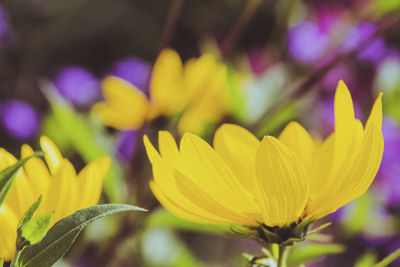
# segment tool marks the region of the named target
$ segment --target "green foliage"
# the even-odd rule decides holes
[[[203,266],[196,258],[190,250],[174,233],[171,229],[160,227],[148,229],[145,233],[142,240],[142,250],[144,261],[146,262],[145,266],[156,267],[160,266],[171,267],[189,266],[198,267]]]
[[[17,242],[17,249],[20,250],[25,247],[35,243],[41,240],[46,233],[48,229],[51,224],[54,214],[55,213],[46,213],[48,214],[43,214],[31,220],[25,224],[17,231],[18,235]]]
[[[368,191],[364,195],[354,201],[346,212],[346,218],[343,223],[345,233],[350,236],[362,231],[365,228],[368,221],[368,217],[372,212],[372,208],[373,200],[371,195]]]
[[[373,266],[376,262],[376,255],[374,253],[368,252],[367,253],[363,255],[360,259],[357,260],[354,266],[355,267],[362,267]]]
[[[17,250],[22,250],[26,246],[32,245],[40,240],[46,233],[52,221],[54,213],[43,214],[33,219],[32,218],[34,214],[39,207],[42,201],[42,197],[38,197],[40,198],[28,209],[20,220],[17,229],[17,240],[16,244]]]
[[[374,265],[374,267],[385,267],[387,266],[394,261],[399,258],[400,258],[400,248],[398,249],[386,257],[381,261]]]
[[[381,0],[375,0],[374,5],[372,6],[382,14],[388,13],[392,13],[394,14],[400,10],[400,1]]]
[[[184,220],[177,217],[167,211],[163,209],[158,210],[153,212],[147,217],[146,222],[146,227],[149,228],[160,227],[164,227],[174,229],[194,231],[199,232],[203,232],[217,234],[223,234],[230,231],[231,228],[229,226],[221,225],[222,226],[216,225],[211,225],[196,223]]]
[[[288,259],[288,266],[295,266],[299,264],[304,263],[310,262],[328,254],[336,254],[341,253],[345,250],[344,246],[336,244],[310,244],[303,247],[295,247],[292,251]]]
[[[0,259],[0,267],[3,267],[4,263],[4,259]]]
[[[40,266],[42,267],[51,266],[64,256],[85,226],[94,221],[106,216],[125,211],[145,211],[144,209],[134,206],[119,204],[107,204],[103,205],[99,205],[80,210],[71,215],[64,218],[55,224],[47,233],[41,241],[31,246],[26,247],[21,253],[18,262],[19,266],[27,267]]]
[[[51,105],[52,112],[48,125],[46,134],[51,138],[56,141],[69,144],[88,162],[95,160],[103,156],[111,156],[111,143],[104,135],[100,136],[101,129],[95,129],[87,116],[84,116],[75,111],[73,107],[59,95],[56,91],[51,89],[49,84],[44,84],[43,90],[47,98]],[[112,160],[110,169],[104,180],[104,191],[109,198],[111,202],[121,202],[124,198],[124,188],[121,177],[123,177],[121,167],[117,164],[115,160]]]
[[[39,207],[42,201],[42,196],[40,196],[36,202],[32,204],[30,208],[28,209],[20,220],[18,224],[17,229],[19,229],[24,225],[30,221],[36,211]]]
[[[3,204],[12,188],[15,179],[18,171],[29,159],[43,155],[41,152],[37,152],[32,155],[26,158],[20,160],[15,164],[7,168],[0,172],[0,206]]]

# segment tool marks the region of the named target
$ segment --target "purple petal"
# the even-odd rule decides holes
[[[138,58],[128,58],[120,61],[114,64],[109,74],[116,76],[125,80],[129,82],[137,87],[146,93],[148,91],[151,74],[151,66],[146,62]]]
[[[59,71],[54,80],[55,86],[58,90],[66,99],[72,103],[77,106],[81,106],[88,105],[94,102],[100,95],[100,91],[99,84],[97,80],[89,71],[84,68],[76,66],[68,66]]]
[[[302,63],[308,64],[313,63],[323,57],[327,51],[329,43],[328,37],[326,33],[315,23],[311,21],[306,21],[296,25],[289,33],[288,42],[288,46],[289,52],[293,58]]]
[[[1,120],[5,128],[9,135],[15,138],[20,139],[27,139],[33,137],[36,133],[38,128],[39,120],[39,116],[35,109],[30,105],[20,100],[9,100],[1,104],[0,112]]]

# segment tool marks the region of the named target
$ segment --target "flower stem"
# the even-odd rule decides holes
[[[287,265],[288,248],[287,246],[279,246],[279,254],[277,263],[277,267],[286,267]]]
[[[383,267],[387,266],[392,262],[398,258],[400,257],[400,248],[394,252],[392,253],[388,256],[378,263],[373,266],[375,267]]]

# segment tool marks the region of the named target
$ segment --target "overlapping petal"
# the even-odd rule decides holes
[[[158,116],[161,114],[173,115],[183,109],[187,100],[184,84],[184,76],[182,63],[178,53],[170,49],[166,49],[161,52],[156,61],[153,70],[150,87],[150,94],[152,105],[151,117],[153,118]]]
[[[144,141],[148,155],[152,163],[154,180],[151,184],[152,191],[165,206],[169,210],[175,214],[184,218],[204,223],[237,223],[238,221],[244,224],[253,224],[257,223],[237,212],[235,208],[231,205],[227,206],[220,202],[220,199],[223,198],[223,188],[219,189],[222,195],[218,196],[212,195],[208,192],[203,183],[197,184],[189,177],[185,175],[179,170],[170,165],[162,158],[151,144],[146,135]]]
[[[297,222],[302,214],[308,200],[309,186],[309,182],[303,164],[293,151],[284,145],[276,138],[269,136],[265,136],[261,143],[256,155],[256,173],[257,181],[263,197],[263,204],[265,209],[264,216],[264,224],[271,226],[278,226],[289,225],[294,222]]]
[[[106,157],[97,160],[89,164],[77,175],[75,169],[69,161],[63,157],[54,143],[48,138],[44,136],[40,140],[40,145],[44,153],[45,163],[39,158],[31,158],[18,172],[14,184],[7,199],[0,208],[0,254],[0,258],[6,258],[8,261],[14,253],[15,248],[17,225],[18,221],[26,211],[41,195],[43,199],[41,204],[35,215],[37,216],[45,213],[54,212],[52,225],[62,218],[80,209],[96,204],[100,197],[103,179],[110,165],[110,159]],[[16,163],[17,159],[5,150],[0,147],[0,171]],[[32,148],[27,145],[23,145],[21,149],[21,157],[27,157],[33,154]]]
[[[310,217],[317,219],[330,213],[363,194],[372,182],[379,167],[383,151],[381,94],[376,100],[365,128],[355,116],[350,93],[344,83],[340,80],[335,97],[335,131],[324,141],[314,140],[301,125],[295,122],[289,123],[278,139],[266,135],[261,142],[248,131],[236,125],[224,124],[217,131],[214,138],[214,149],[197,136],[190,134],[184,135],[178,148],[173,137],[168,132],[160,132],[159,137],[160,155],[145,136],[146,149],[153,167],[154,180],[150,184],[155,195],[164,206],[173,213],[186,219],[209,223],[232,223],[250,226],[264,224],[268,226],[288,226]]]
[[[150,105],[146,95],[144,93],[134,86],[117,77],[109,76],[102,82],[103,93],[106,101],[98,103],[93,107],[93,112],[101,117],[105,124],[120,129],[136,129],[142,126],[148,115]]]

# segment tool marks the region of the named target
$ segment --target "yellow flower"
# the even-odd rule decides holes
[[[145,121],[154,119],[162,115],[170,117],[176,115],[184,111],[178,125],[178,130],[200,133],[205,125],[219,121],[227,112],[228,108],[227,97],[227,67],[219,62],[210,54],[205,54],[196,59],[190,59],[183,65],[179,56],[174,50],[166,49],[161,52],[154,66],[149,92],[150,99],[139,89],[121,79],[112,76],[106,77],[102,83],[103,92],[106,101],[98,103],[94,106],[93,111],[100,116],[106,125],[119,129],[139,129]]]
[[[44,136],[40,138],[40,144],[42,149],[45,154],[45,162],[38,158],[31,158],[18,173],[13,187],[7,199],[0,208],[0,259],[3,258],[10,260],[14,254],[18,222],[28,208],[42,195],[42,203],[35,215],[46,214],[44,213],[54,212],[53,222],[52,225],[62,218],[71,214],[80,209],[95,205],[98,201],[101,195],[103,178],[108,170],[110,163],[110,159],[106,157],[101,158],[89,164],[81,171],[77,174],[72,164],[65,157],[64,159],[55,144],[48,138]],[[4,149],[0,147],[0,171],[16,163],[17,159],[11,154]],[[28,145],[23,145],[21,149],[21,157],[24,158],[33,154],[32,148]]]
[[[159,154],[145,135],[144,140],[148,156],[152,164],[154,180],[150,182],[151,189],[156,197],[165,208],[177,216],[191,221],[214,224],[237,224],[253,227],[264,226],[271,230],[273,226],[290,227],[308,219],[318,219],[336,210],[364,193],[372,182],[378,170],[383,153],[382,118],[381,95],[377,98],[365,127],[355,118],[351,96],[345,84],[340,80],[335,97],[335,131],[323,142],[313,140],[304,128],[296,122],[289,123],[278,138],[266,136],[260,141],[244,128],[230,124],[224,124],[216,132],[213,143],[213,148],[200,138],[190,133],[184,135],[178,148],[172,136],[166,131],[159,132]]]

